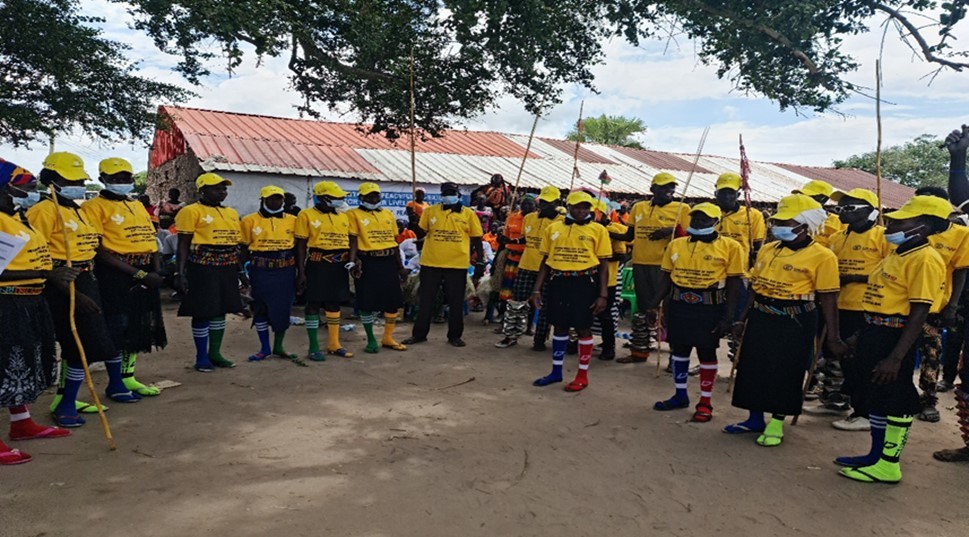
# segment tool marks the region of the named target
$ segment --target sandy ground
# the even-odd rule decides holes
[[[799,426],[787,428],[784,446],[774,449],[758,448],[751,437],[730,437],[718,429],[742,414],[729,406],[724,381],[717,385],[715,420],[709,424],[687,424],[690,412],[655,413],[649,405],[672,392],[669,376],[655,377],[655,366],[593,362],[590,389],[578,394],[531,387],[530,380],[547,372],[550,357],[521,347],[495,350],[495,335],[472,313],[466,333],[468,347],[458,350],[444,344],[445,325],[434,325],[430,341],[401,354],[388,351],[302,367],[280,360],[249,364],[244,358],[258,347],[246,321],[230,317],[225,350],[240,366],[206,375],[191,371],[192,345],[188,320],[169,317],[170,347],[139,362],[142,380],[171,379],[185,384],[136,405],[114,405],[108,413],[119,450],[108,452],[95,416],[70,439],[14,443],[36,457],[29,465],[0,468],[0,534],[4,537],[74,536],[321,536],[740,535],[751,536],[804,535],[969,536],[965,494],[969,466],[947,466],[930,459],[932,450],[959,445],[950,396],[945,398],[942,424],[916,423],[904,460],[905,481],[899,486],[862,485],[837,476],[833,456],[867,451],[868,434],[836,432],[824,419],[803,416]],[[302,328],[287,334],[290,350],[306,348]],[[363,336],[344,332],[347,347],[362,352]],[[32,407],[43,422],[49,395]],[[570,356],[566,374],[574,374],[576,360]],[[694,377],[690,393],[697,398],[698,382]]]

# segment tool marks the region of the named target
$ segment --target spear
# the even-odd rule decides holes
[[[517,202],[518,191],[521,178],[530,150],[537,125],[541,116],[541,112],[544,102],[544,98],[535,116],[522,159],[517,175],[509,209],[509,211],[513,209]]]
[[[582,120],[584,107],[584,99],[580,105],[580,109],[579,118],[576,125],[576,140],[573,158],[573,167],[569,190],[572,191],[574,187],[574,180],[579,176],[578,161],[578,155],[583,132],[583,124]]]
[[[742,187],[744,194],[744,201],[747,213],[748,236],[750,252],[753,252],[754,243],[751,222],[751,207],[749,177],[751,168],[746,153],[741,134],[739,138],[740,156],[740,168],[742,183]],[[728,383],[726,392],[731,394],[734,384],[737,365],[739,361],[742,348],[742,337],[741,341],[736,344],[733,360],[731,360],[731,367],[728,379]]]
[[[415,126],[415,97],[414,74],[414,49],[412,45],[410,59],[410,139],[411,161],[412,185],[412,197],[416,200],[416,149]]]

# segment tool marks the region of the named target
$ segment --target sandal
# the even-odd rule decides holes
[[[80,413],[93,414],[97,414],[98,410],[96,405],[80,401],[76,401],[75,408]],[[102,410],[106,412],[110,408],[102,404]]]
[[[587,381],[574,380],[564,386],[564,391],[571,392],[578,392],[583,390],[588,387],[589,383]]]
[[[391,343],[383,343],[380,345],[384,348],[387,348],[396,351],[406,351],[407,347],[403,344],[396,342]]]
[[[713,416],[712,411],[712,407],[705,405],[700,405],[698,404],[692,417],[690,421],[698,423],[707,423],[711,421]]]
[[[247,361],[253,362],[262,361],[268,357],[269,355],[260,352],[249,356]]]
[[[783,435],[776,435],[763,433],[757,438],[756,443],[759,445],[765,447],[776,447],[781,445],[783,440]]]
[[[344,358],[353,358],[353,353],[344,348],[340,348],[335,350],[327,350],[327,354],[336,356]]]
[[[941,417],[939,412],[936,407],[932,406],[925,406],[922,410],[917,416],[919,420],[931,423],[935,423],[940,421]]]
[[[138,395],[131,391],[115,393],[113,394],[106,391],[105,394],[108,398],[116,402],[121,403],[129,403],[131,404],[139,402],[142,398],[140,395]]]
[[[762,433],[764,429],[754,429],[743,423],[738,423],[736,424],[730,424],[724,427],[721,431],[727,434],[735,434],[758,433]]]
[[[315,362],[325,362],[326,358],[325,354],[321,351],[316,351],[308,354],[308,359]]]
[[[868,483],[896,484],[901,481],[895,480],[883,480],[867,472],[861,468],[844,468],[838,472],[839,474],[850,479],[861,482]]]
[[[281,359],[290,360],[298,360],[298,355],[294,353],[285,353],[287,352],[279,353],[274,352],[269,356],[276,357]]]
[[[87,421],[79,415],[72,416],[52,414],[52,416],[55,422],[59,427],[70,428],[78,428],[83,426]]]
[[[654,404],[654,410],[661,411],[667,411],[686,408],[690,405],[688,400],[679,400],[675,397],[668,400],[663,401],[659,401]]]
[[[941,450],[933,453],[933,458],[942,462],[969,462],[969,448],[961,448],[957,449],[951,449]]]
[[[0,465],[14,465],[23,464],[31,461],[33,457],[28,454],[22,452],[18,449],[10,449],[12,450],[0,452]]]
[[[11,440],[19,441],[24,440],[61,438],[71,436],[72,433],[68,430],[57,427],[46,427],[35,434],[23,436],[16,436],[12,434],[10,436]]]

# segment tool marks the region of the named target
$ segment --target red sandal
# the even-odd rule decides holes
[[[711,411],[713,410],[711,406],[703,405],[698,404],[694,413],[691,419],[691,422],[702,423],[706,423],[711,421],[713,416]]]

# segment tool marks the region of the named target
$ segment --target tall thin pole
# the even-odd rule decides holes
[[[518,171],[509,209],[510,210],[514,209],[518,198],[518,191],[521,177],[529,154],[533,139],[541,114],[541,104],[535,116],[527,142],[525,150],[520,167]]]
[[[412,197],[416,199],[417,182],[416,169],[416,144],[415,121],[415,94],[414,71],[414,49],[412,45],[410,59],[410,139],[411,161],[412,187]]]
[[[883,224],[882,215],[882,178],[881,165],[882,143],[881,99],[880,95],[881,89],[881,81],[882,81],[880,60],[876,60],[876,112],[877,134],[875,169],[876,173],[876,191],[878,200],[879,220],[879,225]]]
[[[576,125],[576,131],[577,135],[573,158],[573,167],[569,190],[572,191],[574,187],[574,181],[579,174],[579,170],[577,165],[580,146],[583,135],[583,126],[582,121],[584,106],[584,99],[580,105],[580,109],[579,118]]]

